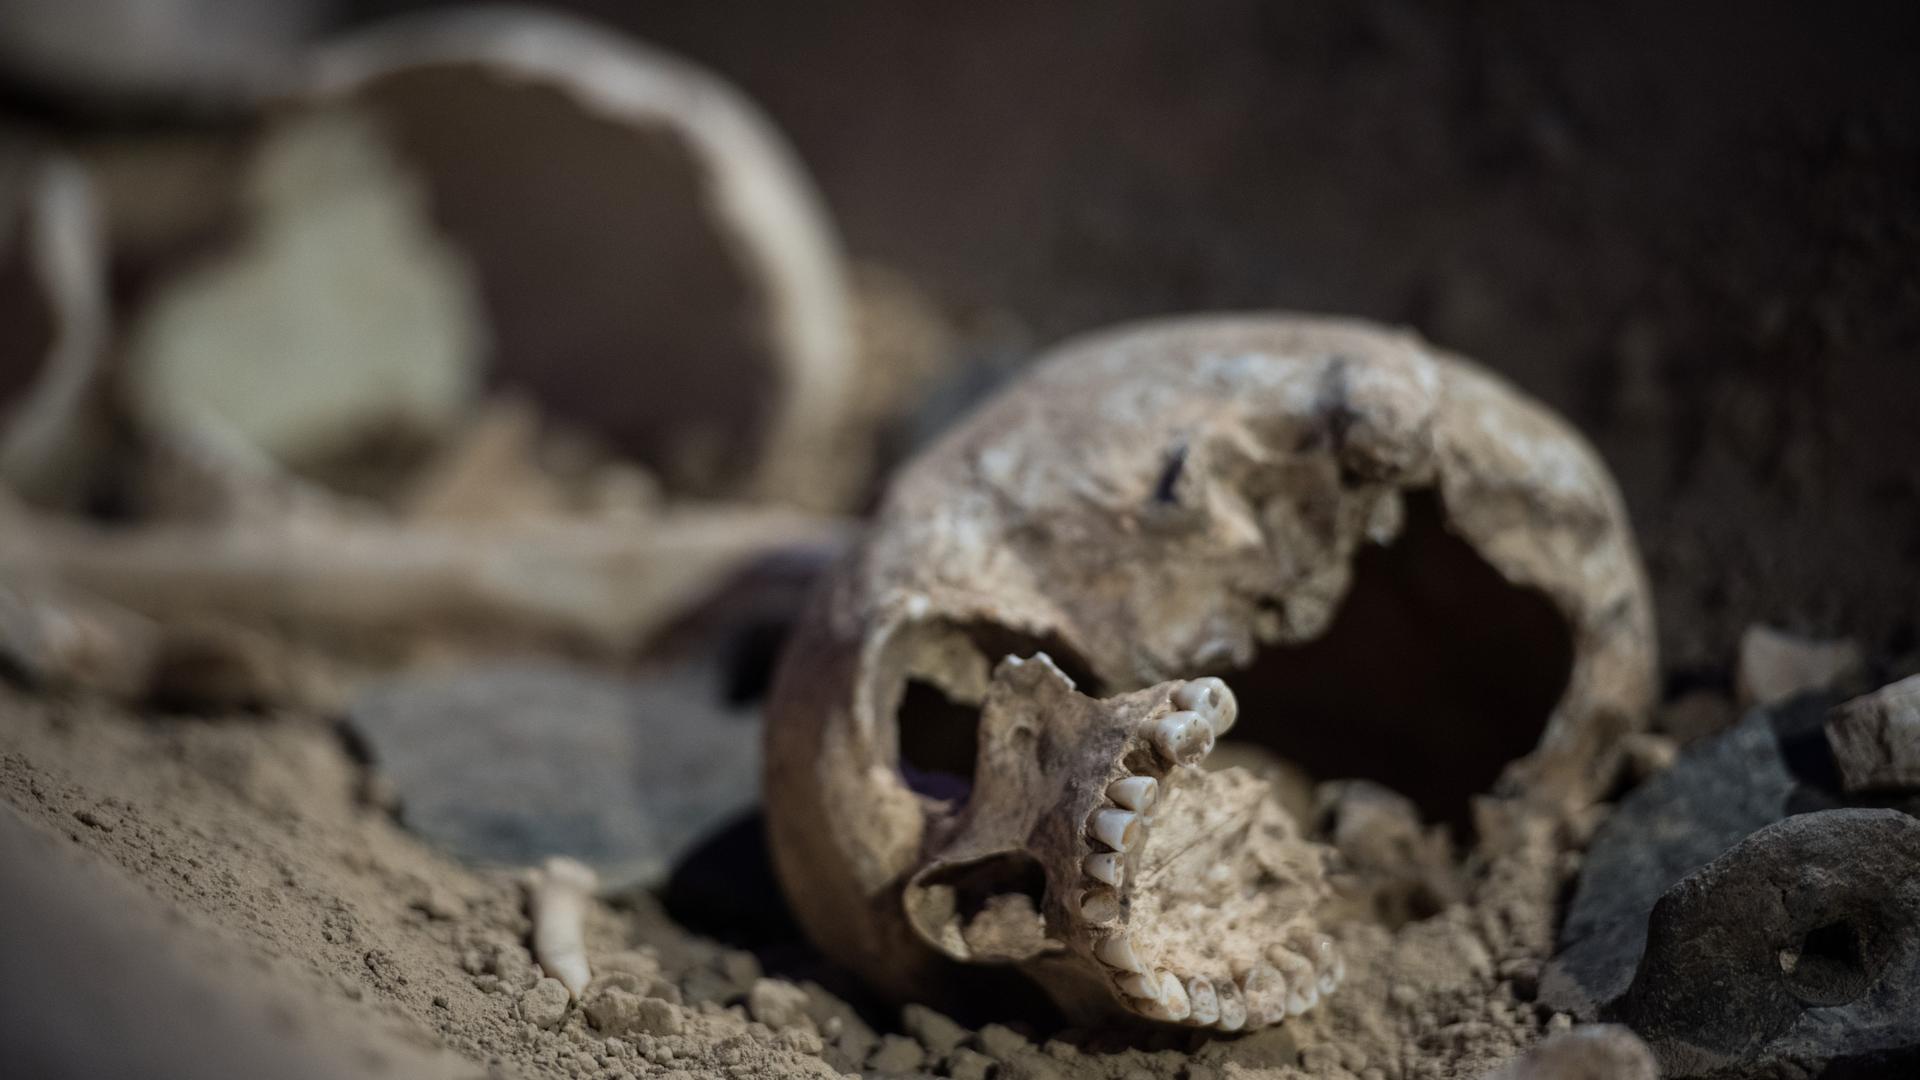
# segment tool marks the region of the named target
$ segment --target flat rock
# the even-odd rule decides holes
[[[1651,1044],[1666,1077],[1784,1075],[1913,1076],[1920,1067],[1920,819],[1886,809],[1837,809],[1793,816],[1760,830],[1668,891],[1651,911],[1647,946],[1630,989],[1615,1011]]]
[[[1827,717],[1825,732],[1833,751],[1844,787],[1849,791],[1920,788],[1920,676],[1912,676],[1836,707]]]
[[[351,707],[348,721],[399,798],[401,823],[457,856],[481,864],[525,865],[561,853],[591,864],[608,887],[651,886],[663,880],[678,858],[757,799],[759,734],[754,712],[722,705],[717,674],[694,665],[644,680],[619,679],[564,665],[527,663],[465,668],[397,678],[367,690]]]
[[[1647,913],[1667,889],[1756,830],[1785,816],[1796,786],[1767,711],[1755,710],[1731,730],[1690,745],[1670,768],[1634,790],[1598,830],[1588,853],[1562,929],[1557,951],[1542,977],[1541,1002],[1585,1021],[1599,1018],[1600,1006],[1624,993],[1645,942]],[[1824,713],[1825,699],[1811,699],[1792,708],[1816,715]]]

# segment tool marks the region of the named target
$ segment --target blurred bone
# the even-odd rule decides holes
[[[584,943],[584,919],[599,881],[593,870],[577,860],[557,855],[549,859],[533,875],[528,888],[528,902],[534,954],[546,974],[557,979],[566,987],[569,997],[577,998],[592,978]]]
[[[29,576],[61,582],[165,621],[213,615],[273,626],[342,633],[442,631],[545,634],[616,652],[631,650],[760,558],[843,543],[844,524],[792,511],[734,506],[672,508],[644,521],[550,518],[477,527],[465,523],[401,524],[368,516],[314,514],[279,523],[160,525],[141,529],[111,530],[27,515],[0,534],[0,576]]]
[[[72,492],[77,471],[100,432],[93,413],[109,330],[103,250],[94,196],[84,172],[68,159],[38,155],[19,146],[0,145],[0,481],[31,497],[44,499]]]
[[[599,432],[657,474],[674,493],[763,497],[814,507],[842,507],[861,491],[867,465],[846,459],[848,418],[858,411],[851,368],[854,340],[841,255],[822,202],[782,137],[755,106],[724,81],[689,63],[583,21],[527,8],[433,11],[384,23],[318,50],[305,103],[362,110],[376,118],[429,190],[437,223],[473,262],[496,341],[494,379],[532,394],[549,412]]]

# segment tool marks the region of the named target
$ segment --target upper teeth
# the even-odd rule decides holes
[[[1197,712],[1209,721],[1216,735],[1225,734],[1233,725],[1237,717],[1237,701],[1231,690],[1220,678],[1204,677],[1187,683],[1174,692],[1171,699],[1177,708]]]
[[[1107,792],[1109,798],[1118,805],[1129,810],[1144,812],[1152,806],[1157,795],[1157,781],[1151,776],[1129,776],[1113,782]]]
[[[1213,729],[1199,713],[1189,710],[1183,710],[1168,714],[1156,723],[1152,732],[1152,741],[1159,755],[1171,764],[1194,764],[1211,750],[1214,739]]]
[[[1090,832],[1096,840],[1117,852],[1126,852],[1138,837],[1138,815],[1132,811],[1109,808],[1103,808],[1094,812],[1090,820]]]

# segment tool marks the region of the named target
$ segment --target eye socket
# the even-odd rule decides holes
[[[1813,1007],[1837,1006],[1855,1000],[1869,989],[1874,977],[1866,961],[1861,932],[1857,925],[1846,919],[1823,924],[1807,932],[1797,941],[1779,950],[1778,957],[1790,991],[1802,1002]]]

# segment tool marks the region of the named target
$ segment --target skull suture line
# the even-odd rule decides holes
[[[823,949],[893,995],[942,999],[960,964],[1021,972],[1076,1016],[1113,1012],[1228,1030],[1266,1025],[1308,1008],[1340,982],[1340,918],[1326,866],[1334,850],[1305,836],[1275,787],[1244,769],[1201,767],[1214,738],[1241,716],[1237,731],[1282,750],[1303,726],[1347,753],[1323,779],[1366,774],[1369,754],[1446,772],[1459,746],[1499,756],[1483,779],[1502,797],[1581,807],[1602,793],[1611,743],[1644,721],[1654,673],[1649,598],[1616,492],[1598,459],[1561,421],[1468,363],[1439,355],[1417,339],[1349,322],[1277,316],[1174,320],[1099,335],[1063,348],[897,476],[866,544],[822,592],[784,660],[768,721],[768,820],[778,871],[800,919]],[[1417,620],[1363,646],[1431,650],[1440,660],[1381,655],[1381,672],[1272,673],[1271,650],[1337,637],[1343,605]],[[1389,578],[1411,598],[1356,588],[1355,564],[1408,543],[1420,549]],[[911,751],[948,738],[947,767],[971,783],[928,781]],[[1458,594],[1457,547],[1499,597]],[[1380,695],[1404,671],[1437,673],[1443,680]],[[1334,711],[1301,718],[1330,678]],[[1525,712],[1524,742],[1495,729]],[[1547,692],[1514,700],[1510,687],[1533,680]]]

